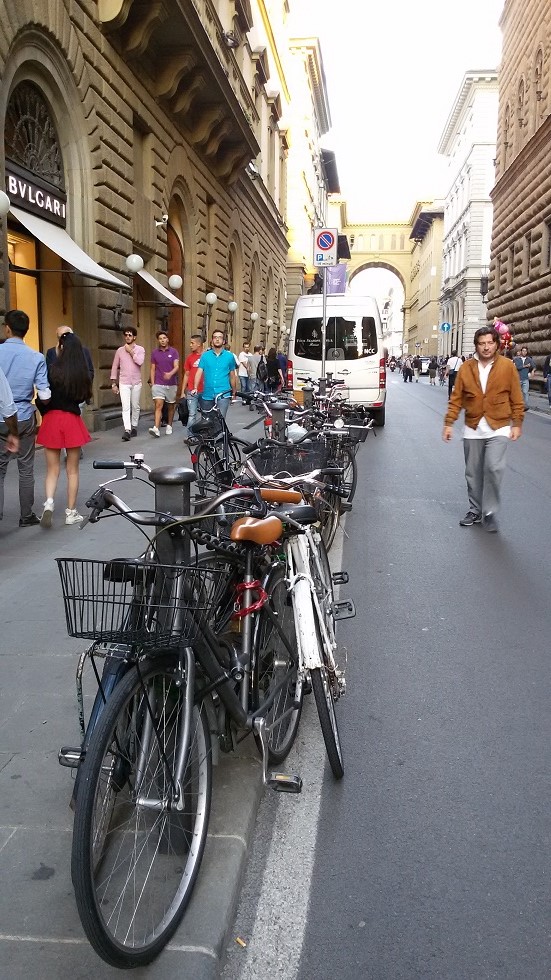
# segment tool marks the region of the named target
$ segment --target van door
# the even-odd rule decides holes
[[[373,317],[351,314],[330,315],[327,320],[326,335],[326,371],[336,376],[341,376],[351,390],[358,394],[361,390],[363,399],[377,400],[379,392],[378,344],[376,323]],[[321,367],[322,335],[322,318],[318,316],[302,316],[297,319],[294,343],[294,357],[313,363],[312,367],[319,371]]]

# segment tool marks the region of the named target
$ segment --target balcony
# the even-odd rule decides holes
[[[247,163],[258,155],[260,148],[253,130],[257,115],[254,103],[241,74],[233,49],[227,44],[218,15],[211,0],[99,0],[98,7],[101,26],[109,41],[175,123],[208,164],[217,177],[232,182]]]

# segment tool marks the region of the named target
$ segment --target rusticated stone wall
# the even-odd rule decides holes
[[[509,325],[517,343],[525,343],[540,365],[551,349],[551,168],[549,164],[551,148],[551,99],[550,76],[551,52],[551,5],[548,0],[506,0],[501,20],[503,35],[503,50],[499,84],[499,109],[496,157],[496,182],[492,195],[494,209],[488,311],[490,320],[497,316]]]

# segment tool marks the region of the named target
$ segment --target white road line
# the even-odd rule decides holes
[[[254,924],[250,937],[243,937],[247,944],[238,980],[263,980],[267,977],[275,977],[279,980],[296,980],[308,917],[309,896],[315,858],[322,785],[326,758],[325,747],[313,698],[309,696],[306,700],[298,736],[294,747],[282,767],[287,772],[302,775],[304,785],[300,797],[282,795],[279,801]],[[344,535],[340,534],[335,541],[331,554],[333,568],[340,569],[342,561],[342,544]]]

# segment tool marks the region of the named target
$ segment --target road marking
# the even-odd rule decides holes
[[[299,797],[282,795],[279,800],[254,923],[243,960],[235,971],[230,967],[229,976],[245,980],[262,980],[266,977],[275,977],[279,980],[296,980],[308,917],[309,898],[316,851],[316,846],[326,754],[313,696],[306,698],[301,724],[295,745],[284,764],[285,772],[301,774],[304,780],[303,792]],[[334,544],[331,555],[333,568],[341,568],[343,535]]]

